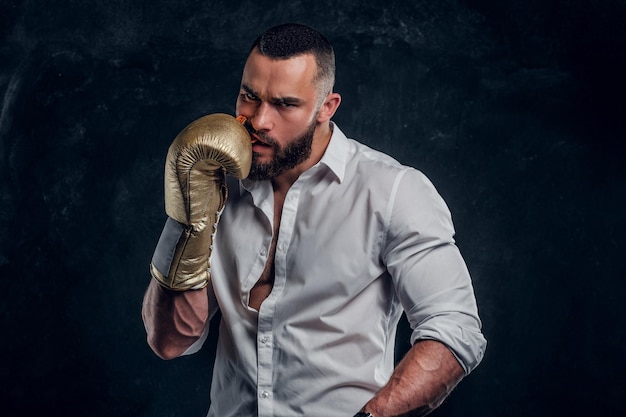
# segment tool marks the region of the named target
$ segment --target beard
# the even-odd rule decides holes
[[[303,134],[284,147],[280,146],[276,140],[260,132],[256,132],[263,142],[272,146],[274,155],[272,160],[266,163],[262,163],[258,162],[258,155],[253,152],[251,169],[248,178],[256,181],[272,179],[306,161],[311,156],[313,138],[316,126],[315,118]],[[248,126],[249,130],[252,127]]]

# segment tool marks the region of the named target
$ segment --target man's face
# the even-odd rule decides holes
[[[244,68],[241,85],[236,107],[237,114],[247,117],[246,126],[254,138],[258,139],[253,145],[253,162],[249,178],[257,180],[274,178],[284,172],[297,166],[309,158],[317,124],[318,103],[317,98],[317,90],[314,80],[316,72],[315,58],[310,53],[288,59],[275,60],[264,56],[254,50],[250,55]]]

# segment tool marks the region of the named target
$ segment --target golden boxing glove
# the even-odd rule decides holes
[[[247,177],[250,169],[252,155],[250,134],[240,121],[229,115],[223,114],[213,114],[199,118],[191,123],[179,133],[169,148],[166,160],[165,173],[165,209],[169,217],[182,225],[183,229],[174,251],[167,275],[162,274],[151,262],[151,274],[160,284],[169,289],[180,290],[198,289],[207,285],[210,279],[209,264],[212,243],[218,220],[227,198],[227,189],[225,183],[225,174],[241,179]]]

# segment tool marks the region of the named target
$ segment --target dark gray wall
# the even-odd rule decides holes
[[[472,273],[489,347],[484,363],[460,385],[436,416],[483,416],[624,415],[626,265],[623,238],[626,230],[625,107],[626,34],[624,1],[505,0],[379,1],[192,1],[4,0],[0,2],[0,235],[2,403],[14,415],[47,414],[51,409],[64,416],[203,416],[207,412],[212,343],[198,355],[169,362],[158,360],[147,347],[140,315],[141,298],[149,279],[148,264],[163,222],[162,168],[167,146],[182,127],[202,114],[233,111],[240,73],[250,43],[261,30],[284,21],[306,22],[325,32],[337,48],[338,88],[344,100],[335,120],[347,134],[426,172],[448,202],[456,224],[458,242]],[[402,327],[399,354],[406,348],[406,329]]]

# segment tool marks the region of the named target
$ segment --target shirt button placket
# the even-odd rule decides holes
[[[272,357],[272,348],[271,337],[268,333],[270,327],[261,325],[259,331],[257,347],[258,361],[258,396],[259,400],[258,407],[258,413],[259,417],[269,417],[273,415],[272,380],[271,376],[273,372]]]

